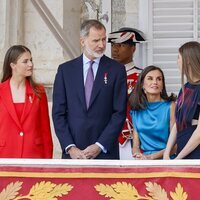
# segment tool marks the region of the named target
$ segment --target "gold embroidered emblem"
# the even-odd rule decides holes
[[[96,191],[101,195],[110,198],[110,200],[162,200],[169,200],[167,193],[160,185],[156,183],[148,182],[145,183],[146,187],[147,192],[149,193],[144,196],[141,196],[138,192],[136,188],[129,183],[123,182],[117,182],[117,183],[110,185],[105,185],[101,183],[100,184],[95,186]],[[171,199],[174,200],[187,200],[188,196],[186,192],[184,192],[183,188],[179,182],[176,187],[174,192],[170,192]]]
[[[49,181],[48,182],[42,181],[33,185],[28,194],[26,195],[19,194],[19,191],[22,187],[23,182],[21,182],[17,181],[17,182],[8,184],[6,188],[4,188],[0,194],[0,199],[5,200],[20,200],[22,199],[37,200],[41,199],[46,200],[56,200],[59,198],[57,197],[62,197],[63,195],[67,195],[73,188],[74,187],[66,183],[64,184],[55,184]]]

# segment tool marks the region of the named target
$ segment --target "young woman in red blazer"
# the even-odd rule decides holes
[[[3,75],[0,86],[0,158],[52,158],[53,144],[51,134],[47,100],[46,94],[43,86],[34,82],[32,77],[33,71],[33,65],[31,51],[27,47],[20,45],[13,45],[7,52],[5,56],[3,68]]]

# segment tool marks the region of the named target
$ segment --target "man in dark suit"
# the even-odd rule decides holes
[[[70,61],[64,63],[59,66],[54,83],[53,98],[53,108],[52,112],[54,125],[56,134],[60,142],[63,153],[62,158],[83,159],[119,159],[118,137],[126,117],[127,88],[125,67],[117,62],[105,56],[104,53],[106,46],[106,30],[103,24],[96,20],[86,20],[81,27],[80,39],[83,50],[83,54],[79,57]]]

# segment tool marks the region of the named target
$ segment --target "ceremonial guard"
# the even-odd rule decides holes
[[[124,65],[125,65],[127,74],[127,91],[129,96],[131,93],[137,81],[139,75],[142,70],[141,68],[136,67],[133,61],[133,57],[136,49],[136,43],[141,43],[145,41],[144,36],[144,34],[140,31],[136,29],[125,27],[120,29],[118,30],[120,31],[113,32],[109,34],[108,40],[111,44],[111,50],[112,58]],[[121,160],[128,160],[133,159],[132,154],[132,142],[133,126],[131,121],[130,112],[130,107],[128,103],[127,106],[127,115],[125,123],[122,131],[118,139],[119,143],[120,157]]]

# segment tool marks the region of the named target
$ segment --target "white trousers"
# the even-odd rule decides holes
[[[133,156],[132,155],[131,141],[129,140],[123,145],[119,144],[119,150],[120,156],[120,160],[134,160]]]

